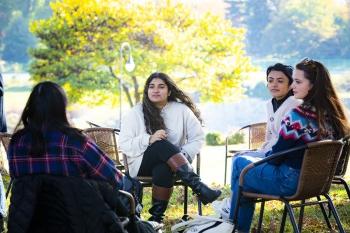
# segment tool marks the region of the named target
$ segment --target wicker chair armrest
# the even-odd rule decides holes
[[[350,140],[350,134],[345,136],[341,139],[343,142]]]
[[[243,185],[244,177],[249,170],[253,168],[262,164],[278,158],[282,158],[286,156],[287,156],[288,153],[297,151],[305,149],[308,147],[307,144],[305,145],[299,146],[289,149],[274,153],[263,159],[256,162],[250,164],[243,169],[240,175],[239,180],[239,185],[241,186]]]
[[[91,126],[89,127],[105,128],[102,126],[97,124],[90,121],[85,121]],[[112,128],[114,132],[118,135],[120,131],[120,129],[116,128]]]
[[[91,128],[91,126],[94,127],[103,127],[90,121],[86,121],[90,126]]]
[[[241,149],[237,149],[235,150],[231,150],[227,151],[231,154],[240,153],[246,152],[250,152],[257,151],[257,149],[245,149],[239,150]]]

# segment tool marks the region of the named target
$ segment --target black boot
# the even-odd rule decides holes
[[[151,217],[147,220],[151,221],[155,221],[159,223],[162,223],[164,216],[164,212],[166,211],[168,203],[168,201],[160,200],[159,200],[152,198],[152,206],[149,210],[149,212],[151,215]]]
[[[221,195],[221,191],[219,190],[214,190],[210,188],[205,184],[201,181],[200,177],[193,171],[193,169],[185,157],[181,154],[177,154],[173,156],[167,161],[167,163],[171,168],[174,172],[175,171],[177,176],[180,177],[183,182],[187,185],[197,194],[199,199],[204,205],[210,203],[214,201]]]
[[[151,216],[148,221],[155,221],[159,223],[162,223],[164,216],[164,214],[167,208],[170,197],[172,193],[172,188],[166,188],[153,185],[152,188],[152,207],[148,210],[151,215]]]

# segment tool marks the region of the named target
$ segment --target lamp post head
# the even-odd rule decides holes
[[[124,42],[121,44],[120,51],[120,55],[121,59],[123,56],[123,52],[126,47],[128,51],[128,59],[126,63],[125,64],[125,68],[128,72],[132,72],[134,70],[135,66],[135,65],[132,55],[132,50],[130,44],[128,42]]]
[[[128,60],[125,65],[125,68],[128,72],[132,72],[135,68],[135,64],[131,53],[130,51],[130,55]]]

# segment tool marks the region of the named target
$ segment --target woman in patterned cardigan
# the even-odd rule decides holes
[[[329,73],[326,67],[320,62],[308,59],[305,59],[296,65],[296,69],[293,73],[293,82],[292,87],[295,98],[303,100],[303,104],[291,110],[282,121],[278,139],[275,145],[265,154],[268,156],[274,153],[308,143],[324,139],[338,139],[344,137],[349,131],[348,122],[343,109],[331,82]],[[303,151],[294,152],[280,160],[274,160],[268,163],[263,164],[252,169],[246,174],[243,188],[248,191],[263,193],[273,195],[291,195],[295,193],[299,176],[303,155]],[[238,196],[239,178],[241,172],[245,167],[251,163],[261,159],[256,157],[243,156],[235,159],[232,166],[231,188],[232,192],[231,209],[230,218],[233,219],[233,214]],[[249,232],[250,227],[255,207],[254,203],[243,198],[240,203],[240,207],[237,220],[237,226],[238,232]]]

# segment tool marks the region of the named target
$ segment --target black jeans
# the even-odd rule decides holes
[[[162,187],[171,188],[174,182],[174,174],[169,167],[166,162],[174,155],[180,153],[180,149],[176,146],[166,140],[160,140],[162,141],[157,141],[152,144],[148,147],[144,153],[141,165],[138,174],[140,176],[152,176],[152,180],[155,185]]]

